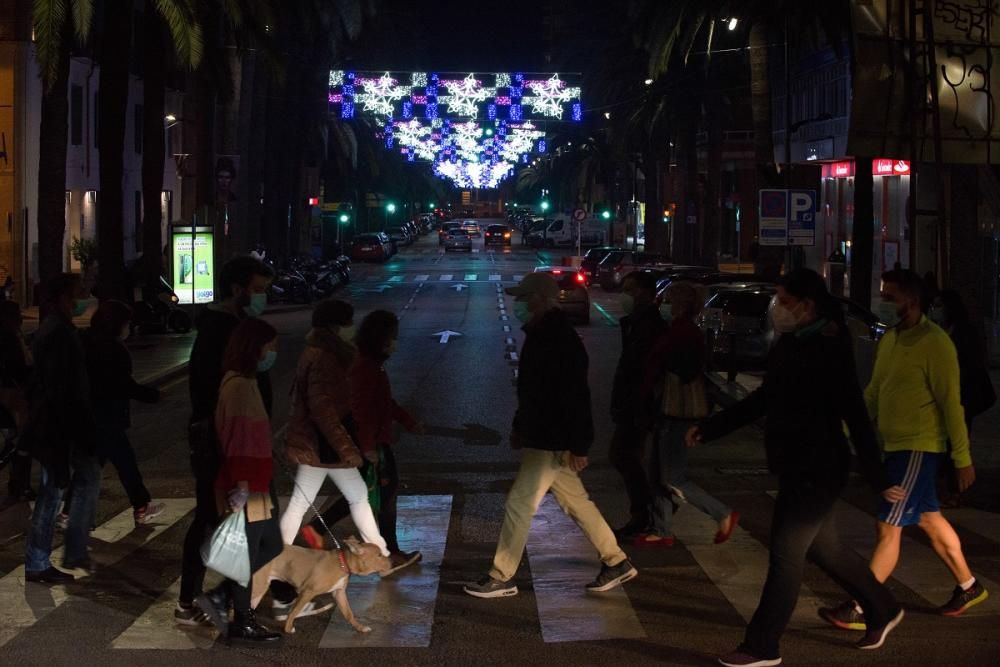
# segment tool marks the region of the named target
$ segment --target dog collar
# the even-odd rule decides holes
[[[348,565],[345,554],[343,549],[339,549],[338,552],[339,561],[342,568],[347,574],[351,574],[351,571]]]

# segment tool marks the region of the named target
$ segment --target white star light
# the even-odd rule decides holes
[[[473,74],[469,74],[465,79],[460,81],[452,80],[441,81],[441,85],[447,89],[449,94],[438,98],[439,102],[447,105],[449,112],[458,115],[473,118],[478,117],[478,105],[487,99],[495,95],[495,89],[482,87]]]
[[[344,72],[336,70],[331,70],[329,74],[329,87],[339,86],[343,84],[344,76]]]
[[[426,73],[418,73],[414,72],[411,77],[411,85],[414,87],[426,87],[428,82],[428,77]]]
[[[376,80],[372,79],[359,80],[355,83],[360,85],[363,92],[355,95],[356,103],[361,104],[364,112],[370,112],[378,116],[392,117],[395,106],[395,102],[409,95],[409,88],[395,85],[395,80],[386,72],[382,77]]]
[[[529,81],[524,85],[534,92],[534,96],[526,96],[522,98],[523,104],[531,106],[533,112],[549,117],[562,118],[564,105],[579,98],[581,92],[579,87],[566,88],[564,82],[559,79],[558,74],[554,74],[550,79],[543,81]]]

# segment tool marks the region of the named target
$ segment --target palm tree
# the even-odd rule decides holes
[[[33,23],[36,51],[44,86],[40,117],[39,175],[38,188],[39,276],[42,283],[63,271],[64,254],[66,165],[69,109],[67,92],[70,54],[73,47],[74,29],[79,43],[84,43],[89,35],[93,10],[92,0],[33,0]]]

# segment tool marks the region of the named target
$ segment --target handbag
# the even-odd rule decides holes
[[[704,376],[701,372],[688,382],[684,382],[678,374],[668,371],[665,376],[662,406],[662,412],[665,416],[676,419],[693,420],[703,419],[708,416],[709,412]]]
[[[248,585],[251,575],[249,549],[246,532],[246,522],[243,509],[229,515],[222,521],[202,547],[201,554],[204,565],[244,587]]]

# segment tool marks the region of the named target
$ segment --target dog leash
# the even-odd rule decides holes
[[[347,563],[343,547],[323,518],[322,514],[309,497],[300,487],[295,477],[282,460],[275,456],[274,459],[278,462],[279,466],[292,481],[294,486],[303,497],[307,499],[309,506],[312,510],[322,526],[332,540],[335,548],[338,552],[338,556],[342,569],[349,574],[351,573],[350,569]]]

